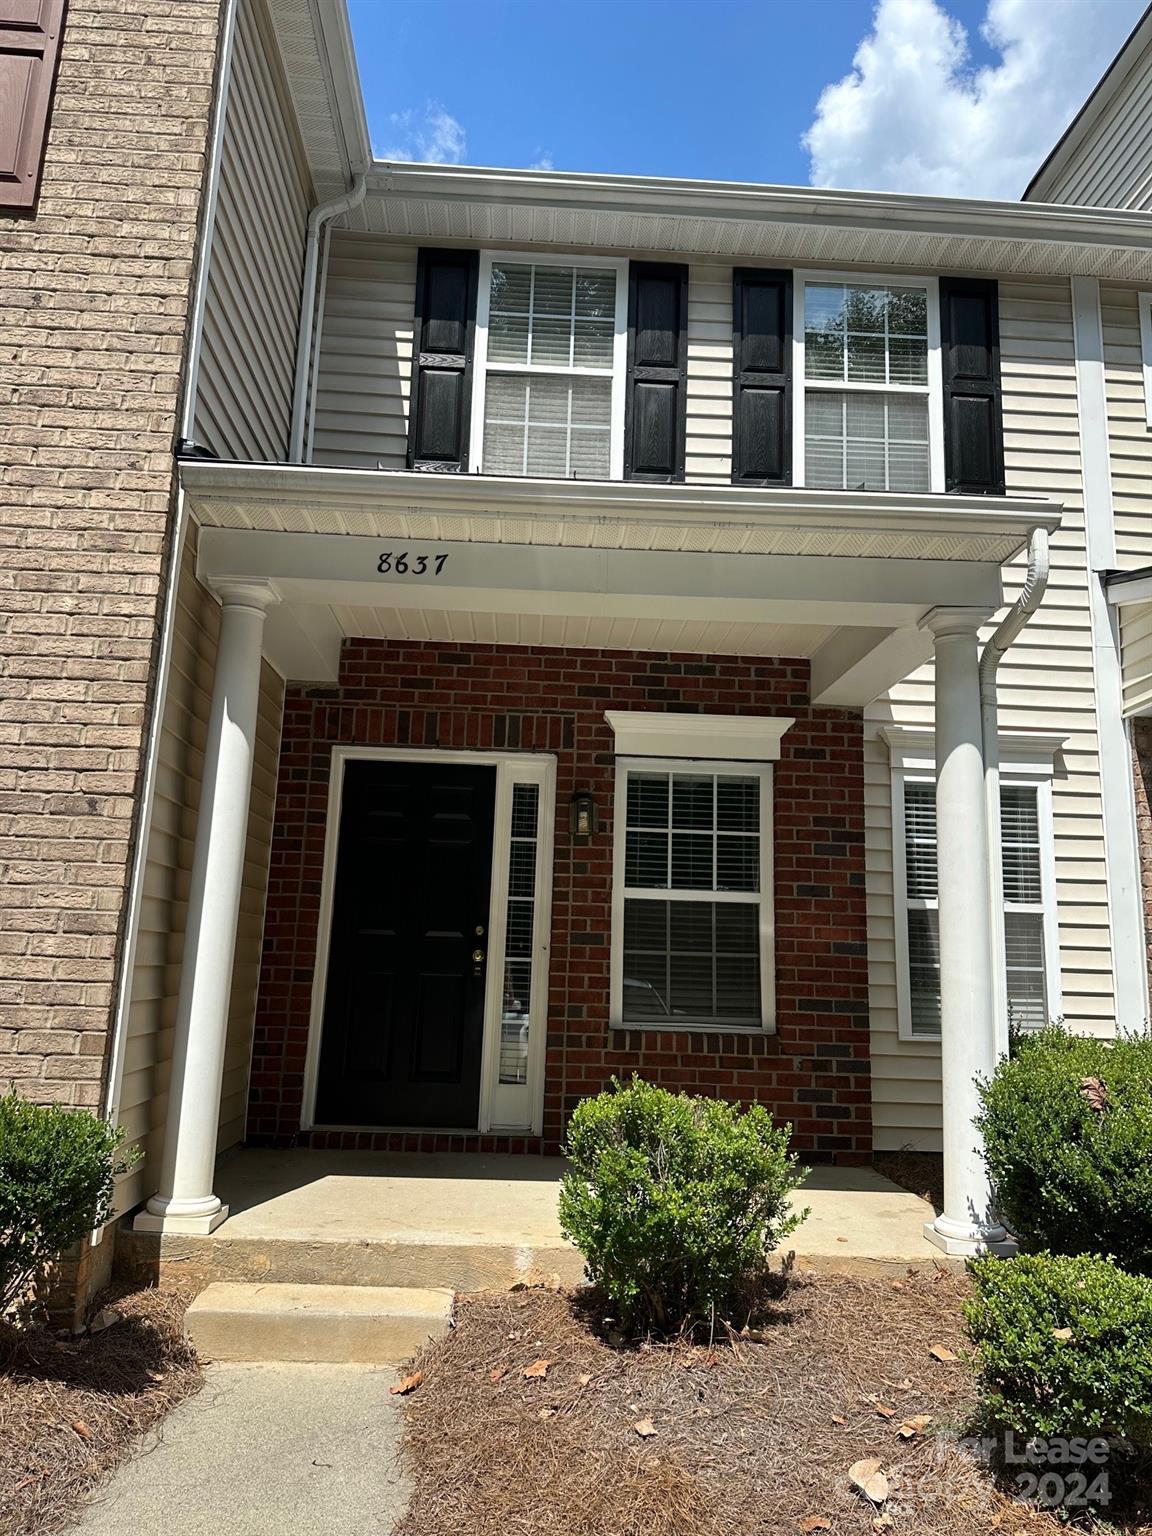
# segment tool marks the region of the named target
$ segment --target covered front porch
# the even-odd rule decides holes
[[[577,1284],[584,1277],[581,1257],[563,1237],[556,1213],[562,1158],[526,1154],[398,1153],[244,1149],[225,1154],[216,1166],[215,1187],[230,1214],[210,1236],[129,1234],[127,1254],[142,1273],[151,1275],[166,1265],[204,1280],[301,1284],[444,1287],[461,1292],[531,1283]],[[895,1184],[871,1167],[814,1168],[796,1200],[811,1213],[787,1244],[801,1268],[866,1275],[934,1261],[922,1229],[935,1215],[927,1201]]]
[[[982,497],[755,491],[726,487],[587,485],[189,462],[183,488],[199,524],[197,578],[222,604],[161,1162],[137,1232],[236,1241],[259,1207],[215,1160],[261,666],[269,661],[288,684],[246,1136],[362,1158],[408,1148],[530,1155],[557,1148],[576,1100],[633,1069],[669,1086],[763,1102],[792,1125],[802,1159],[866,1164],[871,1156],[861,708],[935,652],[946,1201],[928,1236],[952,1253],[1001,1241],[973,1144],[974,1073],[990,1069],[997,1052],[979,630],[1002,604],[1002,564],[1059,517],[1051,503]],[[461,951],[442,964],[433,1024],[451,1015],[460,1043],[410,1027],[402,1048],[420,1066],[398,1074],[372,1029],[380,992],[372,967],[392,921],[370,915],[379,889],[400,877],[377,826],[396,763],[427,800],[431,774],[447,796],[487,806],[465,841],[490,851],[475,916],[424,925]],[[680,939],[666,940],[667,988],[638,971],[622,937],[625,890],[654,882],[628,876],[624,830],[632,774],[667,795],[709,784],[709,838],[744,837],[743,874],[705,884],[711,908],[755,913],[741,987],[722,985],[719,939],[709,945],[711,1017],[694,1010],[700,978],[673,979]],[[385,1224],[419,1174],[374,1188],[351,1179]],[[739,825],[719,821],[722,782],[759,808]],[[867,1196],[869,1171],[822,1171],[851,1203]],[[278,1213],[306,1208],[327,1176],[270,1197]],[[531,908],[513,914],[512,867],[530,861]],[[342,882],[348,851],[372,846],[354,889]],[[476,884],[476,862],[453,865],[439,886]],[[418,1200],[454,1203],[450,1188],[437,1184]],[[517,1212],[516,1188],[493,1198]]]

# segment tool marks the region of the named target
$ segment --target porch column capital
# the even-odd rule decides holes
[[[272,581],[260,581],[248,578],[220,578],[209,583],[211,589],[217,596],[224,607],[239,607],[253,609],[263,614],[280,601],[280,594]]]
[[[990,619],[993,610],[968,606],[938,606],[927,611],[920,619],[920,628],[930,631],[936,640],[974,636],[982,625]]]

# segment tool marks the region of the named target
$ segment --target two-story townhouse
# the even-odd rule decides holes
[[[123,577],[147,602],[99,632],[91,667],[138,665],[140,696],[121,747],[123,840],[85,823],[95,862],[43,844],[38,716],[16,714],[7,830],[53,863],[56,885],[20,905],[12,962],[14,1075],[28,1093],[68,1091],[76,1064],[145,1154],[121,1192],[139,1230],[207,1234],[227,1217],[214,1183],[217,1152],[241,1144],[523,1152],[556,1148],[573,1104],[617,1073],[770,1105],[807,1159],[861,1161],[908,1144],[945,1151],[945,1210],[928,1235],[950,1253],[1000,1242],[975,1144],[973,1075],[992,1067],[1012,1020],[1107,1032],[1146,1016],[1130,758],[1099,701],[1114,679],[1093,585],[1103,392],[1100,295],[1152,286],[1152,228],[1139,213],[615,176],[390,164],[372,160],[342,0],[229,0],[222,11],[211,105],[186,156],[199,220],[195,262],[168,306],[180,383],[156,407],[153,564]],[[75,21],[111,10],[113,0],[73,0],[37,205],[12,216],[4,251],[51,251],[54,177],[72,142],[62,104],[91,42]],[[74,1042],[69,912],[91,894],[111,939]],[[135,495],[135,468],[112,439],[93,446],[101,480],[76,492],[80,509]],[[127,222],[74,237],[131,292]],[[31,451],[52,464],[34,379],[17,376]],[[124,565],[80,540],[70,591]],[[28,646],[72,678],[73,641]],[[52,563],[30,520],[23,541],[53,591]],[[24,843],[6,842],[10,899]],[[70,711],[53,693],[52,729],[64,733]],[[102,821],[99,784],[84,814]]]

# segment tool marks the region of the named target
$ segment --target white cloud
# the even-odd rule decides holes
[[[803,142],[810,155],[812,185],[995,198],[1017,198],[1136,22],[1144,0],[990,0],[980,33],[1000,58],[991,67],[972,68],[966,29],[936,0],[878,0],[870,33],[858,46],[850,73],[824,89]]]
[[[548,171],[555,169],[552,153],[537,146],[535,152],[536,158],[529,167],[530,169]]]
[[[390,161],[406,161],[441,164],[456,164],[463,161],[466,144],[465,128],[439,103],[429,100],[422,110],[411,109],[389,115],[389,131],[394,138],[379,154],[379,158]]]

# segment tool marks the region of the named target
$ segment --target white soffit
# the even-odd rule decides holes
[[[572,250],[679,253],[722,259],[1032,275],[1092,275],[1127,281],[1152,281],[1152,222],[1125,210],[1087,210],[1043,205],[654,178],[523,172],[471,167],[437,167],[376,162],[366,199],[349,221],[352,229],[400,238],[504,248],[537,245]]]
[[[607,711],[604,716],[614,733],[616,754],[623,756],[736,760],[755,762],[775,761],[780,758],[782,737],[795,722],[794,718],[692,714],[648,711]]]

